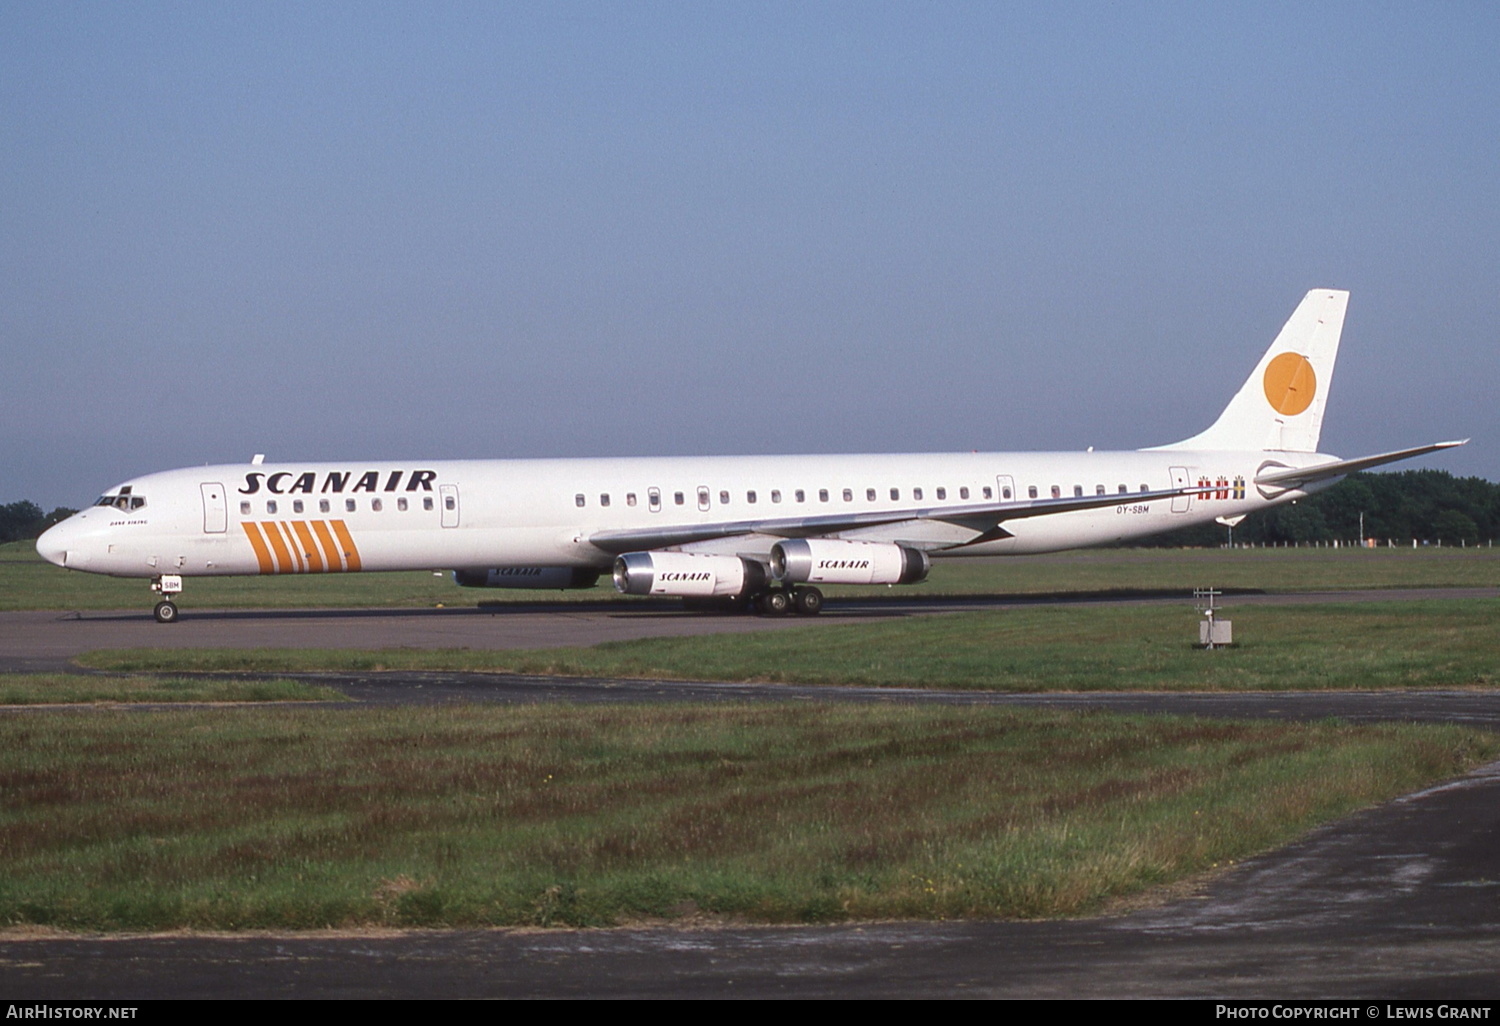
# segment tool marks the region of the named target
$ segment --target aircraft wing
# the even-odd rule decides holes
[[[1206,491],[1200,485],[1156,491],[936,507],[917,507],[893,510],[781,518],[755,519],[696,525],[679,525],[656,528],[601,531],[590,536],[589,541],[601,550],[616,553],[647,550],[751,534],[790,538],[817,537],[865,527],[924,520],[958,524],[981,533],[966,544],[1008,537],[1001,524],[1009,520],[1156,501]]]
[[[1257,475],[1254,480],[1254,484],[1273,486],[1290,489],[1309,483],[1343,475],[1432,452],[1465,445],[1470,439],[1440,442],[1423,446],[1348,460],[1344,460],[1303,468],[1286,468],[1270,470]]]

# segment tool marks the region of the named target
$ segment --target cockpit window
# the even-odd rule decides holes
[[[128,490],[116,495],[107,494],[100,497],[94,505],[101,507],[110,507],[125,511],[131,511],[140,509],[146,505],[146,499],[142,496],[129,494]]]

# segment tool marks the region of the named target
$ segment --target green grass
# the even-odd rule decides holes
[[[1451,549],[1341,549],[1181,550],[1095,550],[1047,556],[936,561],[929,581],[900,590],[909,595],[991,594],[995,595],[1125,591],[1189,591],[1196,586],[1276,591],[1303,591],[1352,588],[1493,586],[1500,582],[1500,552],[1490,548]],[[422,572],[188,579],[183,608],[326,608],[403,607],[541,601],[631,601],[615,594],[606,577],[596,589],[567,592],[457,588],[448,576]],[[0,610],[147,608],[153,601],[145,580],[122,580],[62,570],[42,561],[29,542],[0,545]],[[883,588],[829,588],[830,596],[893,594]]]
[[[1073,915],[1277,845],[1331,817],[1453,775],[1500,753],[1500,738],[1459,728],[1220,722],[1038,710],[816,705],[463,708],[311,711],[285,707],[159,711],[146,718],[97,712],[0,716],[0,922],[89,930],[305,928],[374,926],[595,925],[704,915],[759,922]]]
[[[288,680],[230,680],[206,678],[118,677],[52,673],[48,674],[0,674],[0,705],[31,705],[97,703],[257,702],[344,700],[345,696],[330,688]]]
[[[481,670],[588,676],[987,689],[1010,691],[1353,689],[1494,686],[1500,679],[1500,599],[1228,608],[1238,645],[1211,653],[1195,648],[1197,618],[1191,606],[1063,606],[912,617],[869,624],[820,624],[779,631],[632,640],[582,648],[523,651],[435,650],[132,650],[88,653],[80,663],[120,671],[253,670],[259,672],[406,669]]]

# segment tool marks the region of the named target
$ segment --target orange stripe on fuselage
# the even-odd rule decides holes
[[[339,549],[325,521],[313,521],[311,526],[321,545],[328,572],[340,572],[344,569]]]
[[[289,573],[294,571],[295,565],[292,554],[288,549],[283,538],[280,530],[274,522],[262,522],[261,526],[264,530],[277,563],[277,573]]]
[[[362,568],[358,550],[343,520],[333,520],[331,526],[343,548],[343,554],[349,571],[358,571]]]
[[[306,572],[308,568],[305,561],[301,548],[295,536],[291,526],[287,521],[279,522],[279,527],[286,544],[292,556],[294,572]]]
[[[307,562],[307,570],[314,573],[322,572],[324,568],[317,544],[314,540],[311,532],[305,522],[298,521],[291,524],[301,544],[301,550]]]
[[[261,574],[269,574],[274,572],[271,554],[261,534],[258,525],[253,522],[242,522],[242,527],[255,552]]]

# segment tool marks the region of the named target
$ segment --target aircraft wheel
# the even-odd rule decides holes
[[[757,600],[757,608],[763,615],[774,616],[782,615],[789,611],[791,604],[790,597],[786,591],[778,589],[763,593]]]
[[[820,590],[814,587],[796,588],[793,593],[793,606],[796,613],[800,615],[810,616],[817,615],[823,607],[824,597]]]
[[[159,623],[175,623],[178,619],[178,607],[172,601],[164,600],[157,603],[153,610],[154,619]]]

